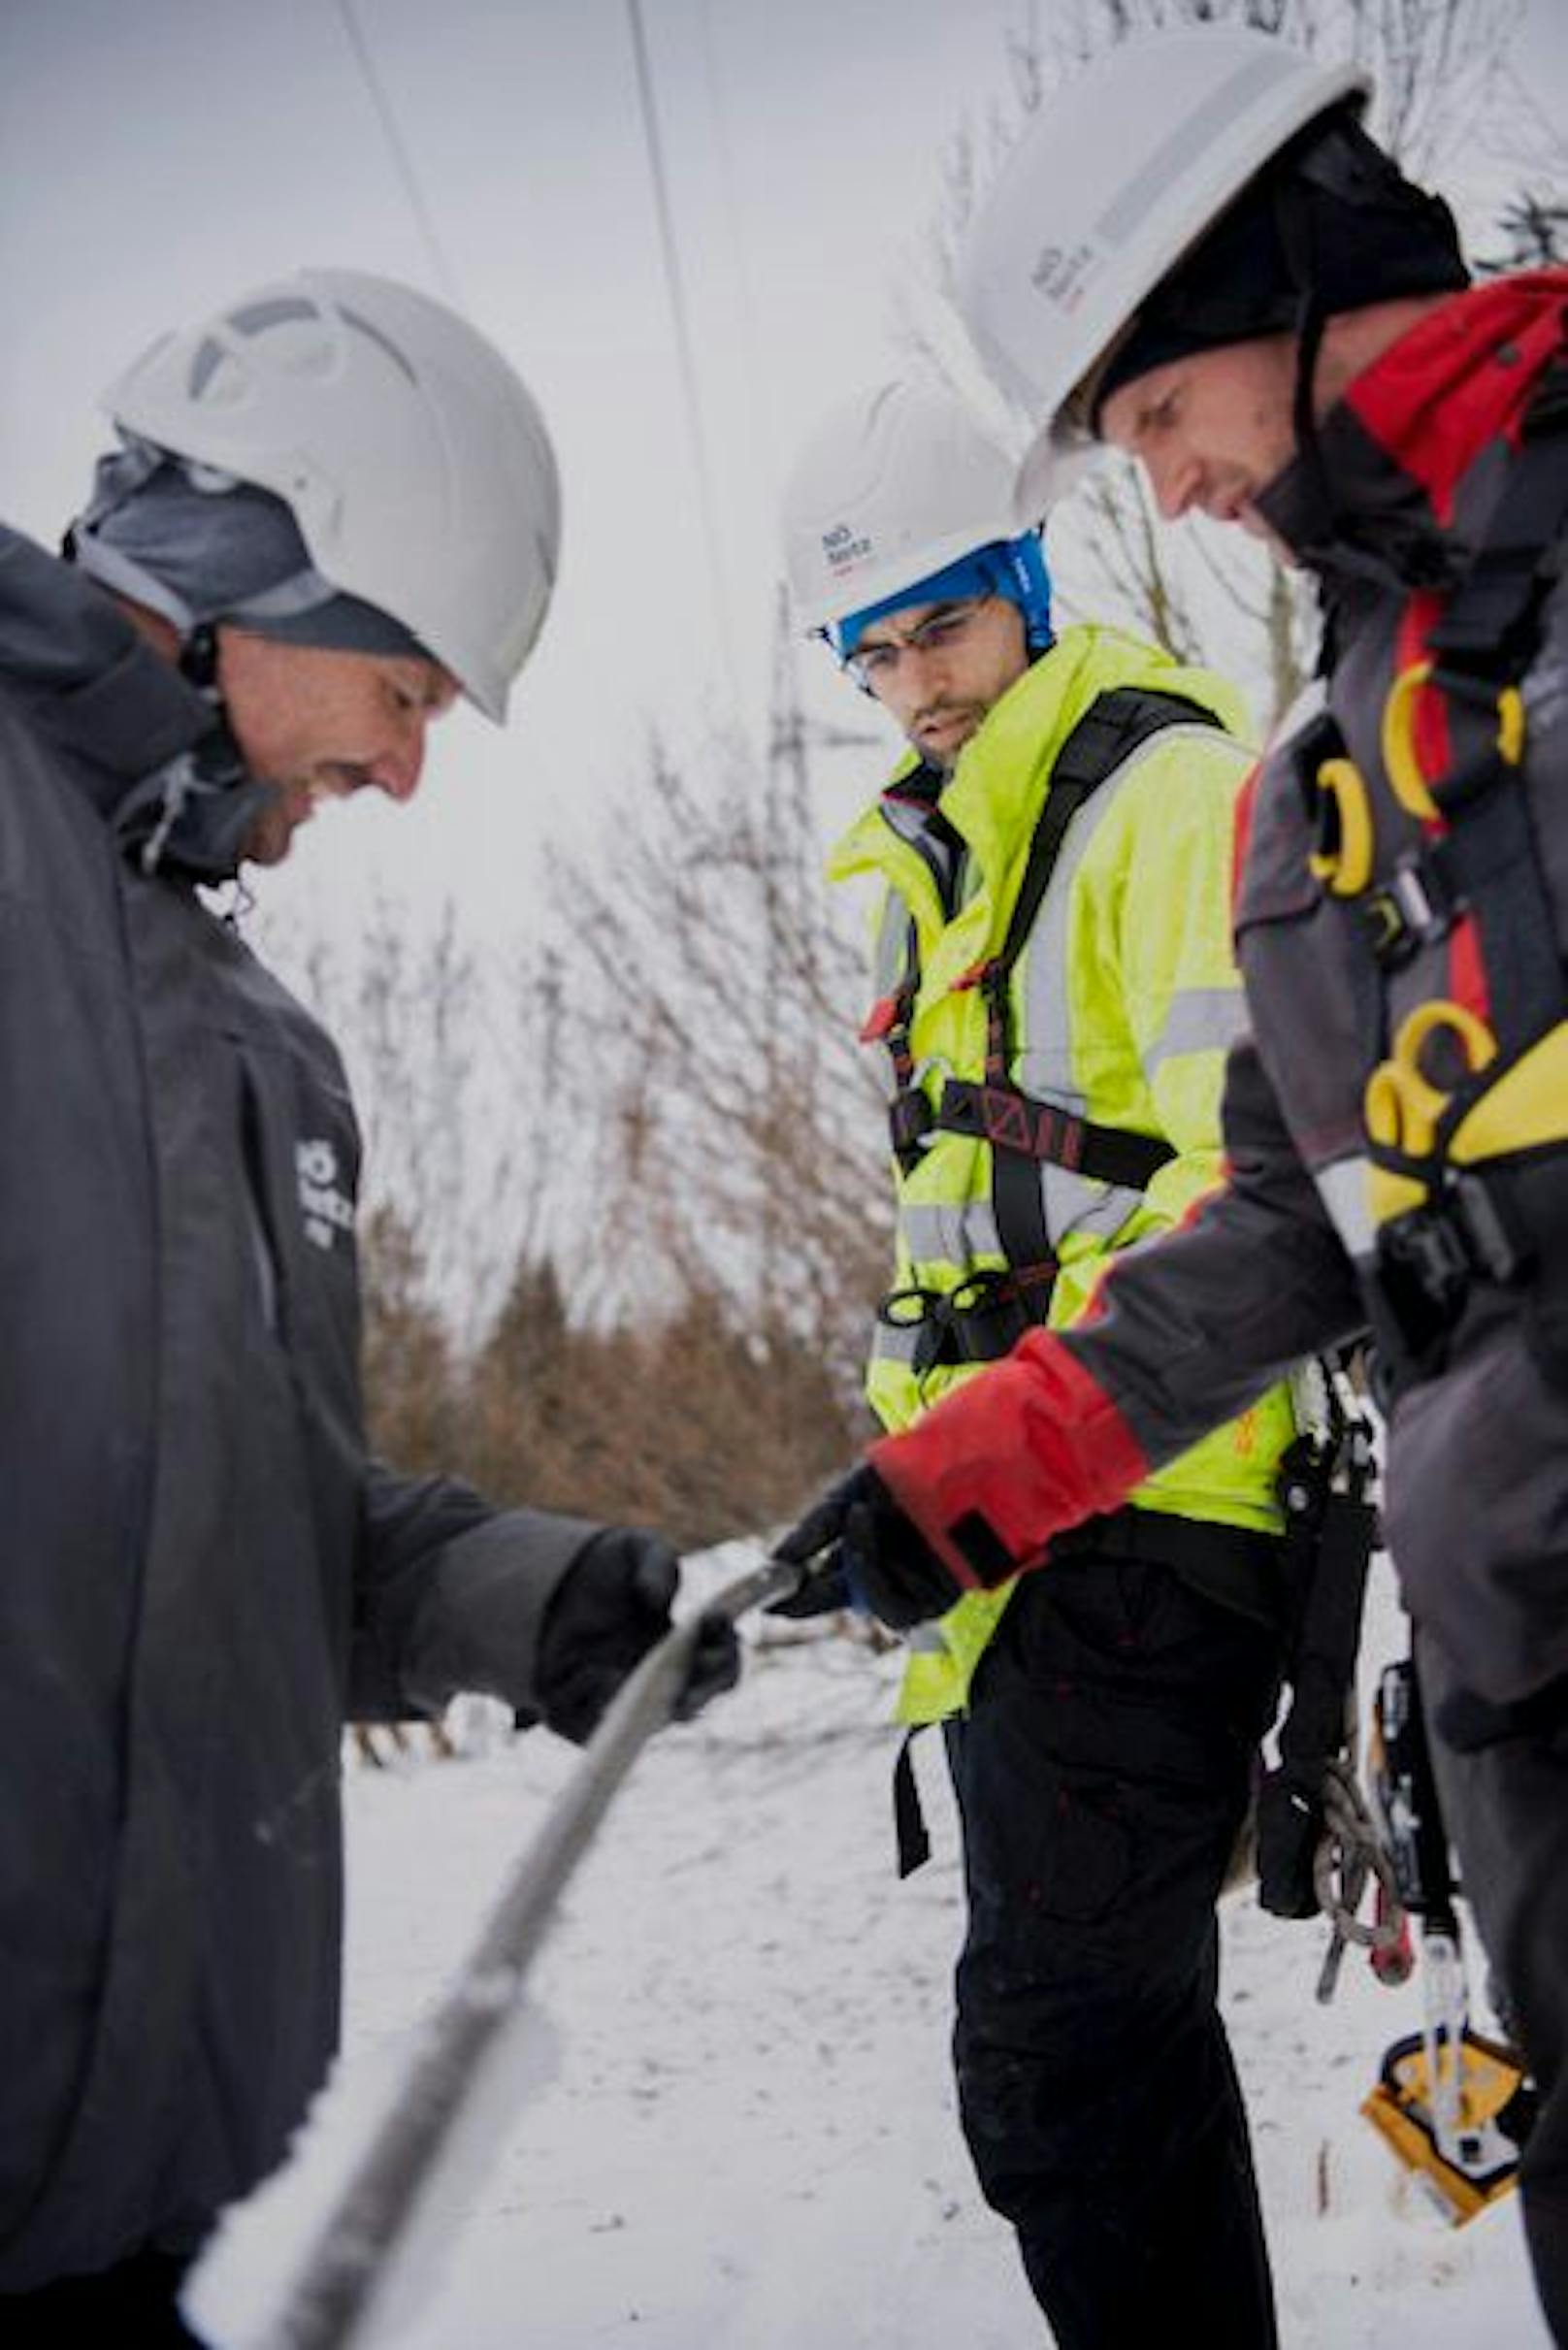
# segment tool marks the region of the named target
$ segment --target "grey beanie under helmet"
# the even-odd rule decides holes
[[[91,500],[65,536],[66,556],[103,586],[164,616],[185,638],[204,626],[223,619],[273,638],[313,647],[431,658],[412,633],[378,607],[341,591],[314,570],[288,505],[272,493],[125,436],[124,445],[98,461]]]

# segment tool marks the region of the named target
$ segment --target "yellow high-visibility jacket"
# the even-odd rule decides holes
[[[1220,1175],[1219,1105],[1226,1049],[1244,1024],[1244,1001],[1229,944],[1233,804],[1255,758],[1239,739],[1196,719],[1164,727],[1127,755],[1070,820],[1049,886],[1011,974],[1012,1083],[1027,1094],[1113,1128],[1164,1139],[1174,1152],[1140,1191],[1046,1162],[1039,1166],[1047,1229],[1060,1268],[1048,1319],[1058,1325],[1083,1314],[1107,1257],[1177,1223]],[[875,982],[882,1002],[919,966],[907,1033],[917,1080],[934,1105],[944,1080],[983,1077],[988,1017],[974,972],[1001,949],[1060,750],[1099,695],[1127,685],[1185,696],[1238,732],[1246,723],[1241,698],[1222,680],[1111,630],[1078,627],[1066,632],[989,711],[939,795],[940,817],[963,844],[949,913],[935,872],[954,862],[951,843],[932,858],[931,802],[900,789],[920,768],[913,753],[833,854],[830,876],[879,875],[885,885],[876,923]],[[896,1287],[950,1294],[978,1274],[1005,1266],[992,1195],[992,1145],[972,1135],[933,1130],[910,1164],[892,1160],[898,1206]],[[1296,1430],[1288,1391],[1280,1387],[1135,1489],[1133,1507],[1268,1533],[1282,1526],[1274,1490],[1280,1454]],[[1011,1587],[968,1596],[914,1642],[898,1711],[905,1720],[931,1720],[960,1709]],[[917,1324],[878,1321],[867,1375],[867,1397],[885,1427],[898,1431],[978,1365],[952,1362],[916,1372]]]

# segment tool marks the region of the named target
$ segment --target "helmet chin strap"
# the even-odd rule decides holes
[[[1302,295],[1294,329],[1296,351],[1292,403],[1292,428],[1305,486],[1305,499],[1312,542],[1330,545],[1336,538],[1336,508],[1330,476],[1323,457],[1315,398],[1317,368],[1327,319],[1316,292],[1309,288]]]
[[[1303,488],[1303,509],[1312,544],[1331,545],[1337,534],[1335,501],[1319,433],[1315,395],[1317,369],[1327,318],[1319,287],[1311,205],[1302,182],[1292,172],[1278,176],[1273,191],[1273,209],[1281,246],[1297,300],[1292,327],[1296,348],[1292,402],[1292,425]]]
[[[226,712],[217,679],[218,648],[215,623],[203,621],[191,628],[182,638],[178,652],[178,667],[184,679],[226,718]]]
[[[216,621],[207,620],[191,625],[180,640],[176,659],[180,675],[211,709],[214,734],[221,736],[229,763],[237,772],[245,772],[225,697],[218,678],[219,650]]]

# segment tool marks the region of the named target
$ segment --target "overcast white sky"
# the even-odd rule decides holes
[[[890,288],[935,196],[937,149],[964,110],[999,84],[1008,1],[644,0],[643,12],[719,517],[718,577],[707,548],[655,214],[626,0],[357,0],[357,15],[463,305],[524,373],[544,405],[565,473],[566,555],[555,607],[503,739],[465,712],[444,730],[424,794],[412,809],[329,809],[295,860],[301,871],[376,866],[396,886],[461,890],[484,922],[526,892],[537,815],[603,799],[655,718],[679,735],[728,712],[737,688],[750,727],[765,714],[778,482],[799,440],[826,401],[899,364],[883,331]],[[441,291],[335,0],[0,0],[0,283],[10,326],[0,358],[0,511],[46,539],[73,509],[106,434],[94,406],[101,386],[153,335],[256,281],[312,259],[369,267]]]
[[[356,16],[412,163],[457,295],[539,392],[559,447],[566,486],[566,558],[556,605],[503,738],[465,712],[452,722],[414,807],[329,809],[289,873],[269,884],[316,904],[324,883],[349,906],[372,876],[402,892],[462,895],[479,930],[501,930],[527,907],[541,818],[570,832],[637,758],[648,722],[687,738],[734,707],[755,734],[766,717],[777,488],[799,441],[827,402],[901,365],[891,328],[895,290],[916,274],[946,139],[1004,87],[1003,32],[1027,13],[1015,0],[642,0],[718,518],[717,547],[705,536],[656,222],[627,0],[356,0]],[[443,290],[335,0],[0,0],[0,512],[48,539],[76,506],[105,437],[95,395],[150,338],[266,277],[312,260],[365,267]],[[1560,120],[1568,107],[1568,5],[1534,0],[1525,56],[1533,86]],[[818,709],[859,719],[825,677],[812,690]]]

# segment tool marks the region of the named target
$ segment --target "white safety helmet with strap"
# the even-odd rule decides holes
[[[916,383],[889,382],[834,406],[808,440],[789,477],[783,501],[782,529],[789,582],[800,623],[808,633],[824,632],[927,579],[985,544],[1012,539],[1021,527],[1013,518],[1014,461],[955,398]]]
[[[1037,512],[1068,482],[1093,447],[1081,393],[1169,269],[1275,154],[1316,118],[1345,102],[1365,101],[1371,79],[1353,63],[1323,63],[1267,35],[1241,29],[1200,28],[1121,44],[1097,58],[1039,109],[1004,168],[964,254],[959,297],[972,334],[1000,384],[1026,407],[1037,432],[1018,478],[1018,514]]]
[[[495,346],[443,305],[398,282],[351,270],[309,270],[251,291],[193,330],[164,336],[111,387],[102,404],[122,432],[155,448],[273,493],[289,507],[315,570],[338,589],[390,615],[441,663],[487,717],[504,720],[508,688],[535,643],[552,594],[560,539],[560,485],[548,434],[533,398]]]

